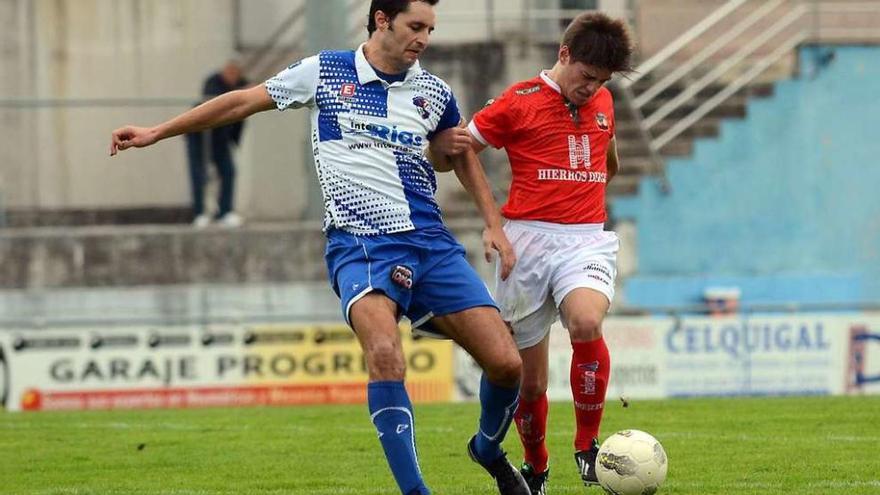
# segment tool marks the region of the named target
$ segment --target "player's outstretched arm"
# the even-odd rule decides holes
[[[166,122],[153,127],[125,126],[113,131],[110,152],[111,156],[130,148],[142,148],[167,138],[208,129],[243,120],[253,114],[274,108],[275,104],[263,84],[251,88],[229,92],[208,101]]]
[[[481,163],[473,149],[468,149],[464,153],[451,157],[455,172],[460,182],[472,196],[484,220],[486,226],[483,233],[484,254],[487,262],[492,262],[494,258],[494,251],[499,253],[501,264],[501,280],[506,280],[510,274],[516,262],[516,255],[502,227],[502,219],[488,183],[484,170]]]

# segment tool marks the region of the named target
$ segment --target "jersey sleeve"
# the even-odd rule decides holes
[[[434,132],[438,133],[450,128],[458,126],[460,124],[462,117],[455,98],[453,94],[449,100],[438,124]]]
[[[427,135],[429,141],[433,139],[435,135],[445,130],[456,127],[460,124],[462,117],[455,98],[453,94],[447,103],[443,113],[435,129]]]
[[[313,106],[320,72],[319,56],[313,56],[296,63],[266,81],[265,85],[269,94],[279,109],[283,111],[288,108],[299,108],[305,106]]]
[[[594,98],[597,106],[597,124],[601,130],[606,131],[611,138],[615,137],[616,123],[614,109],[614,102],[612,92],[606,87],[601,87]],[[604,116],[605,120],[600,125],[599,116]]]
[[[483,144],[497,149],[505,147],[509,139],[514,133],[518,121],[513,104],[512,90],[502,94],[497,100],[491,101],[474,116],[468,127],[472,135]]]
[[[613,97],[609,91],[609,105],[608,103],[609,111],[609,121],[610,134],[613,139],[616,135],[616,117],[614,112],[614,108]]]

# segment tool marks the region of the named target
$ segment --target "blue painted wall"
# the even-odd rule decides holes
[[[668,176],[673,192],[664,196],[650,178],[643,181],[637,196],[615,200],[612,211],[616,219],[634,219],[637,225],[639,272],[625,283],[623,297],[628,304],[638,306],[690,304],[701,301],[706,286],[740,286],[744,303],[810,302],[880,302],[880,47],[833,47],[836,56],[830,64],[820,69],[814,47],[800,50],[801,73],[797,78],[777,83],[774,97],[750,101],[747,118],[724,122],[719,138],[698,140],[692,157],[668,161]]]

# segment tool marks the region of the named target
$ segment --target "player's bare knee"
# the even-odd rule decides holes
[[[602,337],[602,322],[603,318],[590,314],[585,314],[572,317],[568,322],[568,328],[572,342],[586,342],[596,340]]]
[[[371,380],[394,381],[400,381],[404,379],[406,368],[404,359],[401,350],[392,344],[381,343],[370,346],[364,350],[369,374]]]
[[[541,398],[546,393],[548,386],[547,380],[527,377],[524,377],[520,388],[520,399],[530,402],[533,402]]]
[[[500,386],[511,387],[517,386],[520,381],[522,369],[522,360],[516,352],[512,352],[498,358],[493,362],[487,363],[485,370],[487,377],[492,383]]]

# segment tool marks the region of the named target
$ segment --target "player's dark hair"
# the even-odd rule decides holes
[[[410,3],[418,1],[425,2],[434,7],[440,0],[372,0],[369,15],[367,27],[368,35],[371,36],[377,29],[375,18],[376,12],[381,11],[388,17],[391,22],[399,13],[407,11]]]
[[[596,12],[586,12],[575,18],[568,26],[563,36],[562,45],[568,46],[572,62],[579,62],[598,67],[615,72],[632,72],[631,59],[634,48],[631,35],[624,21],[617,19],[613,19],[602,13]]]

